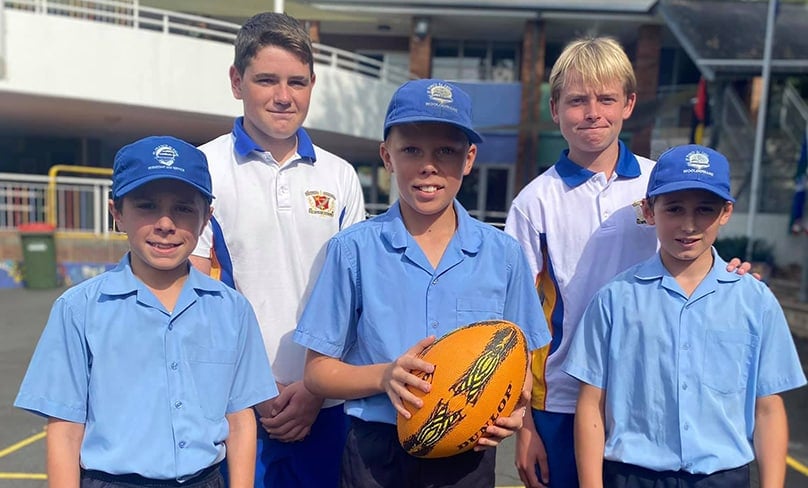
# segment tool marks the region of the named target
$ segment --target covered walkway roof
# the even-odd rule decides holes
[[[658,9],[670,29],[707,79],[711,80],[717,77],[743,77],[760,75],[762,68],[768,1],[708,0],[660,0]],[[773,74],[793,74],[808,73],[808,4],[786,3],[781,1],[775,25],[771,69]]]

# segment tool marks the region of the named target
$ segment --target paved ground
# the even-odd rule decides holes
[[[43,488],[47,486],[44,473],[44,421],[36,416],[14,409],[12,403],[32,352],[47,317],[51,304],[62,290],[0,289],[0,488]],[[787,488],[808,487],[808,394],[808,387],[784,395],[790,417],[791,442],[789,450],[791,467],[788,473]],[[513,464],[513,444],[508,442],[498,451],[497,487],[521,486]],[[808,337],[796,337],[804,369],[808,370]]]

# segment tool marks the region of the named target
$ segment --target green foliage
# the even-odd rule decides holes
[[[718,253],[723,259],[728,260],[737,257],[745,261],[766,263],[770,265],[774,265],[774,250],[772,245],[761,239],[753,240],[752,253],[751,257],[746,255],[748,239],[746,236],[736,236],[717,239],[714,245]]]

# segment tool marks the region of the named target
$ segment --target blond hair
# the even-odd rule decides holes
[[[626,96],[636,92],[636,78],[631,63],[619,42],[615,38],[603,36],[604,37],[590,37],[577,39],[569,43],[564,49],[552,68],[550,75],[551,96],[553,101],[557,102],[569,76],[580,76],[584,84],[589,86],[602,87],[611,82],[618,81],[622,84]]]

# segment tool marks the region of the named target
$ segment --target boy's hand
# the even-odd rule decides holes
[[[387,394],[398,413],[409,419],[411,415],[404,405],[403,400],[421,408],[423,401],[408,390],[406,384],[425,392],[429,392],[432,385],[409,371],[416,370],[431,374],[435,367],[417,356],[437,339],[433,335],[423,339],[386,367],[382,379],[382,387]]]
[[[521,480],[527,488],[544,488],[549,482],[549,467],[546,449],[531,420],[530,425],[526,425],[517,432],[516,441],[516,465]],[[536,471],[537,464],[542,475],[541,481]]]
[[[738,257],[731,259],[727,264],[726,270],[729,272],[735,272],[739,275],[743,275],[751,270],[751,263],[747,262],[742,262]],[[752,276],[759,280],[761,279],[761,275],[758,273],[752,273]]]
[[[302,381],[297,381],[285,386],[278,383],[279,395],[256,406],[260,416],[260,423],[272,439],[278,440],[282,442],[293,442],[303,440],[309,433],[312,425],[316,419],[322,406],[324,398],[314,395],[306,389]]]
[[[522,428],[523,420],[526,410],[525,406],[519,406],[513,410],[511,415],[506,417],[502,416],[498,417],[493,425],[486,428],[485,435],[480,437],[474,448],[475,451],[481,451],[490,448],[495,448],[506,438],[511,436],[517,431]]]

